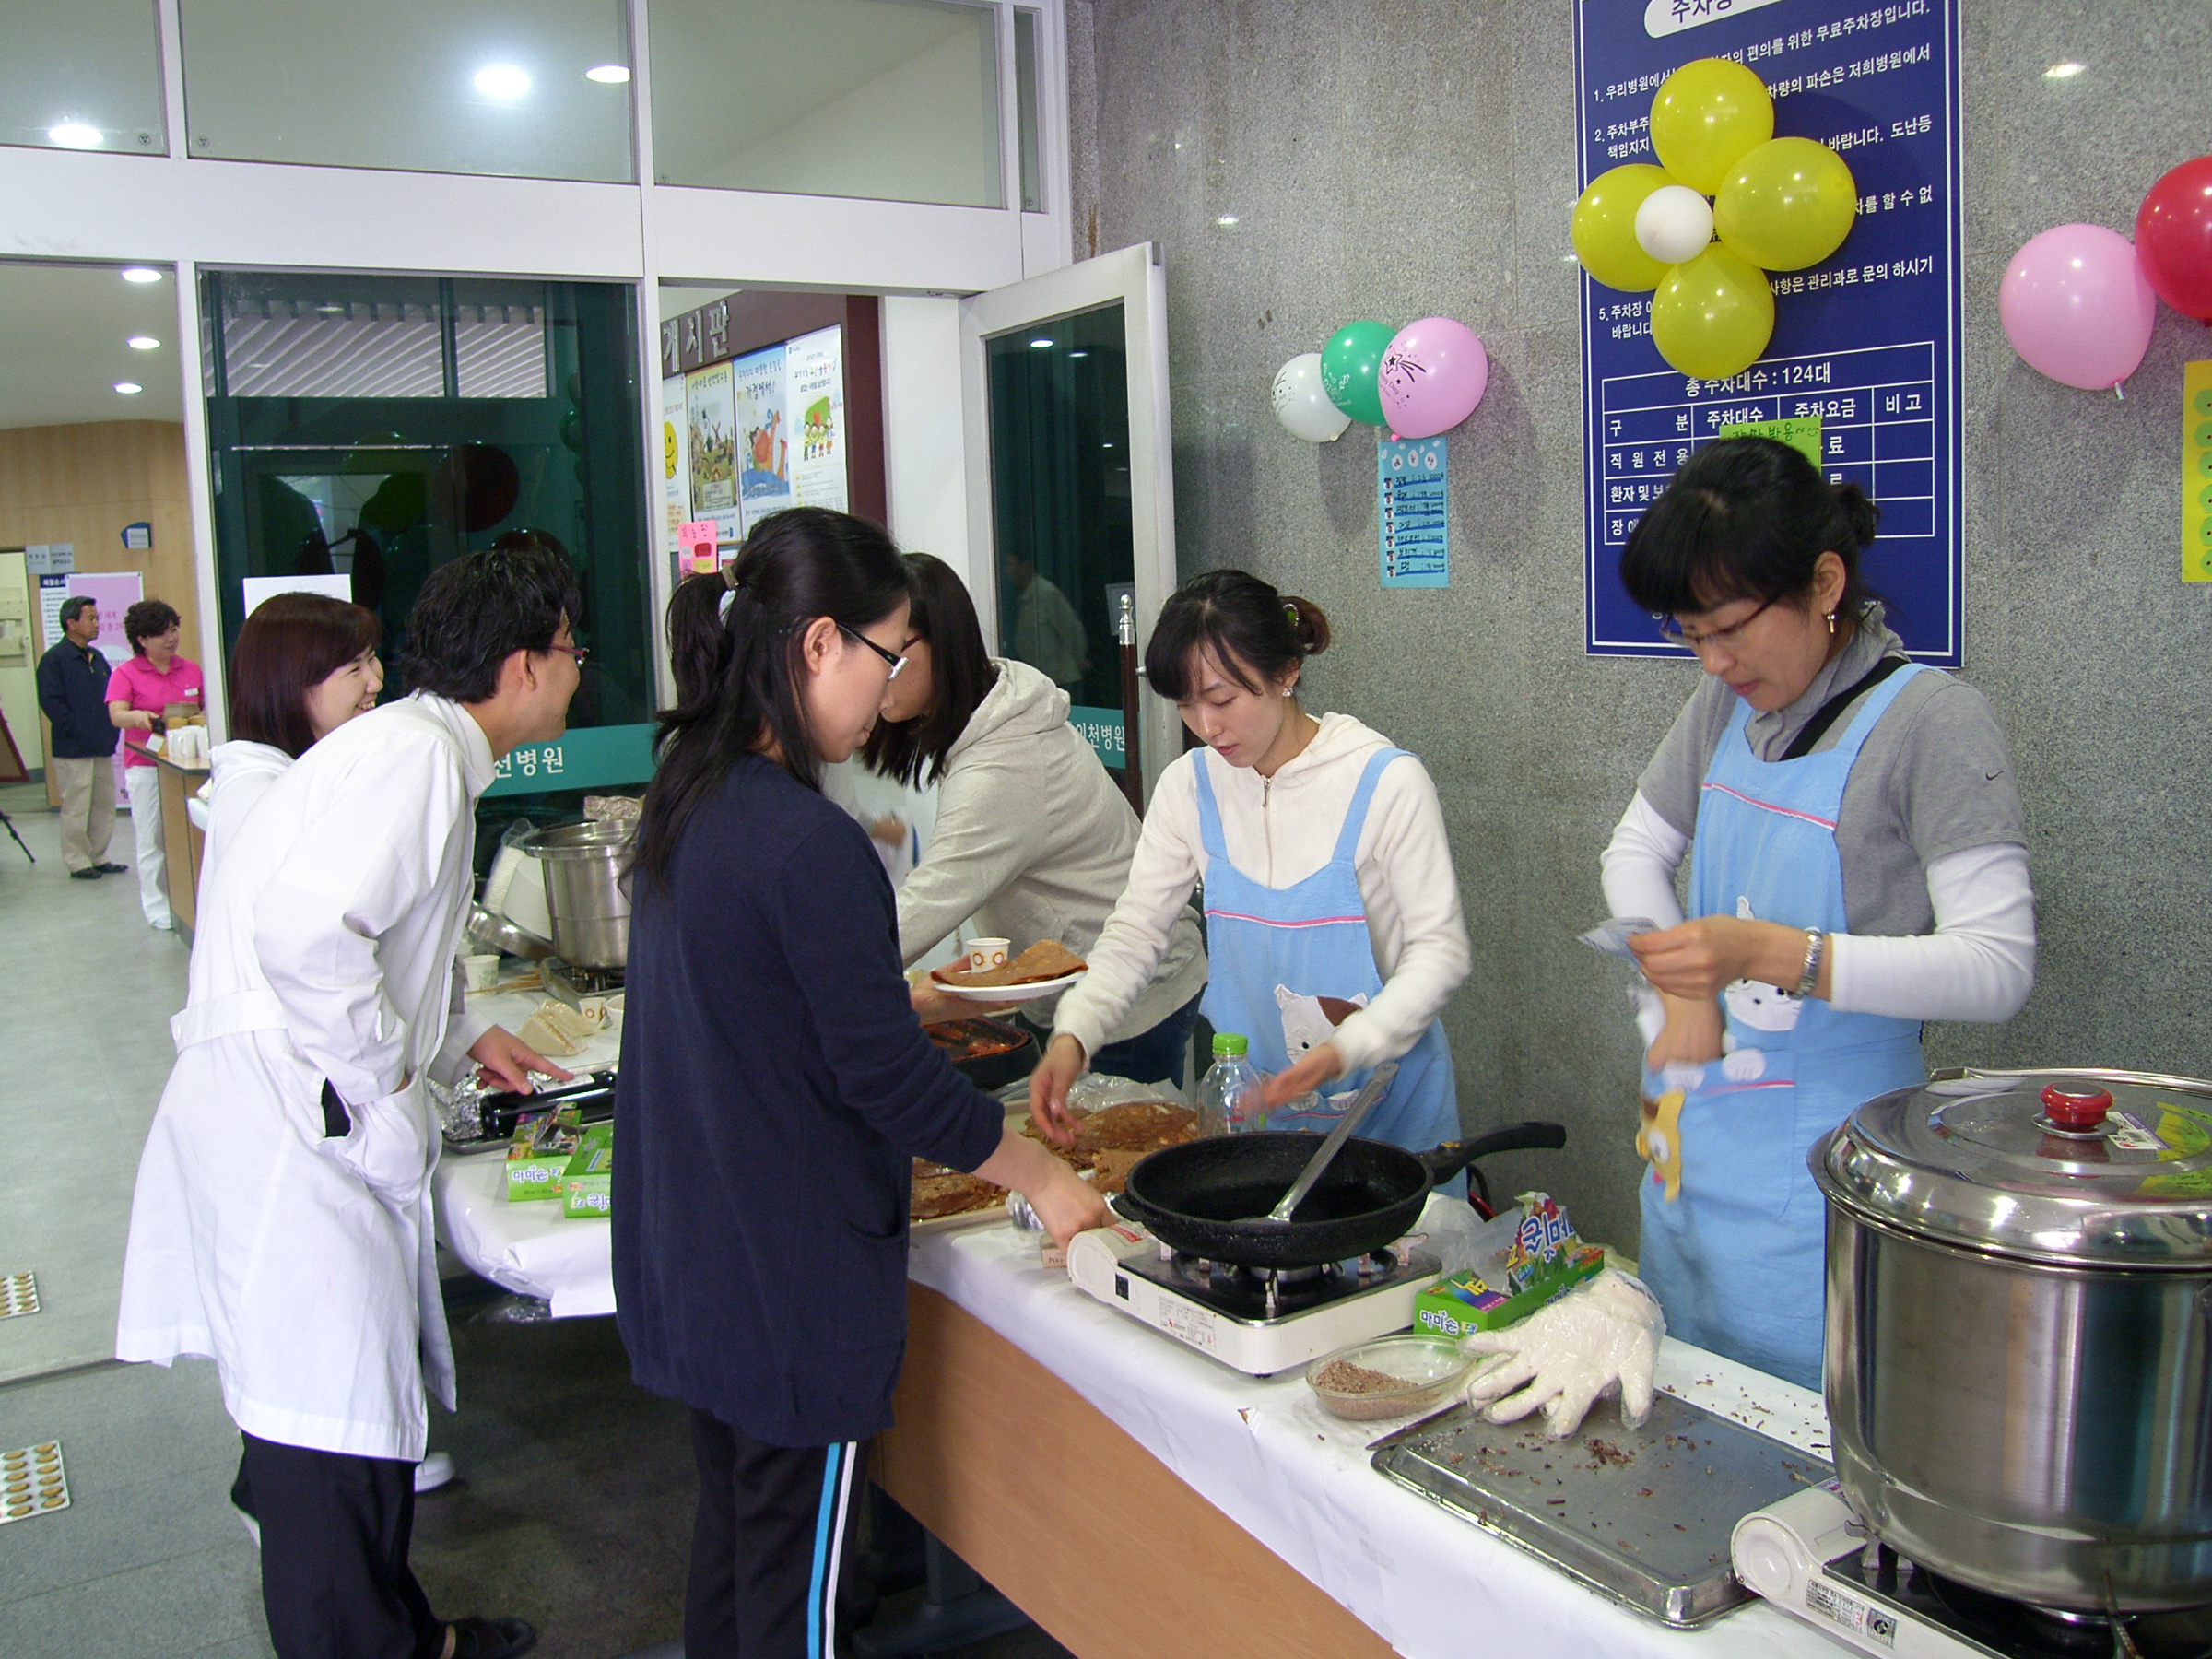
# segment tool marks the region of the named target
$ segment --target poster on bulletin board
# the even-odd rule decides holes
[[[745,535],[763,517],[794,504],[791,481],[791,431],[787,417],[787,347],[780,344],[736,359],[732,365],[735,385],[735,423],[738,460],[738,495]]]
[[[1869,583],[1891,601],[1888,618],[1916,659],[1956,666],[1963,647],[1962,303],[1958,0],[1902,0],[1877,6],[1831,0],[1576,0],[1576,65],[1581,135],[1580,186],[1617,165],[1655,162],[1648,135],[1652,96],[1669,73],[1694,59],[1723,56],[1759,74],[1774,102],[1775,135],[1812,137],[1836,150],[1853,171],[1858,213],[1841,249],[1811,269],[1771,273],[1777,319],[1767,353],[1727,382],[1700,381],[1670,369],[1651,343],[1649,294],[1622,293],[1581,276],[1586,518],[1586,651],[1592,654],[1680,656],[1620,587],[1618,556],[1639,516],[1687,456],[1729,426],[1817,418],[1826,475],[1857,482],[1881,508],[1880,530],[1864,568]]]

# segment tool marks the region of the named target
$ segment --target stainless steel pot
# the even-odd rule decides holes
[[[631,849],[630,823],[576,822],[551,827],[530,837],[524,849],[542,865],[555,949],[561,960],[585,968],[618,968],[625,965],[631,908],[620,878]]]
[[[1850,1500],[1887,1542],[1921,1565],[1990,1593],[2055,1609],[2136,1611],[2212,1603],[2212,1083],[2129,1073],[2028,1071],[1959,1074],[1869,1101],[1812,1150],[1812,1173],[1828,1199],[1825,1390],[1838,1474]]]

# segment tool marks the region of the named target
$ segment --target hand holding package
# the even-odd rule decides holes
[[[1621,1395],[1623,1418],[1630,1427],[1640,1427],[1651,1412],[1657,1344],[1665,1332],[1665,1319],[1656,1300],[1639,1280],[1611,1268],[1503,1332],[1478,1332],[1461,1342],[1463,1351],[1499,1357],[1476,1374],[1467,1397],[1495,1422],[1512,1422],[1543,1406],[1554,1439],[1573,1434],[1594,1399],[1618,1384]]]

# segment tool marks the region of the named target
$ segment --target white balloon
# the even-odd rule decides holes
[[[1653,191],[1639,207],[1635,220],[1636,240],[1643,251],[1653,258],[1669,265],[1686,263],[1700,255],[1713,238],[1713,214],[1711,201],[1692,188],[1674,183]]]
[[[1310,352],[1293,358],[1282,366],[1275,379],[1271,397],[1274,414],[1284,428],[1299,438],[1312,442],[1335,441],[1349,426],[1351,418],[1341,411],[1328,397],[1322,382],[1320,353]]]

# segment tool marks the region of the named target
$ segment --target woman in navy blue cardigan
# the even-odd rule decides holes
[[[801,507],[762,520],[724,577],[693,576],[677,590],[668,616],[680,700],[661,717],[658,771],[646,795],[634,861],[613,1214],[618,1323],[639,1384],[691,1407],[701,1488],[687,1595],[685,1645],[689,1659],[830,1654],[858,1443],[886,1428],[903,1349],[911,1157],[923,1156],[1026,1193],[1058,1240],[1107,1221],[1098,1195],[1036,1142],[1006,1130],[1003,1106],[962,1079],[917,1025],[901,970],[893,892],[863,829],[818,791],[819,766],[847,759],[878,717],[908,626],[908,571],[889,537],[865,520]]]

